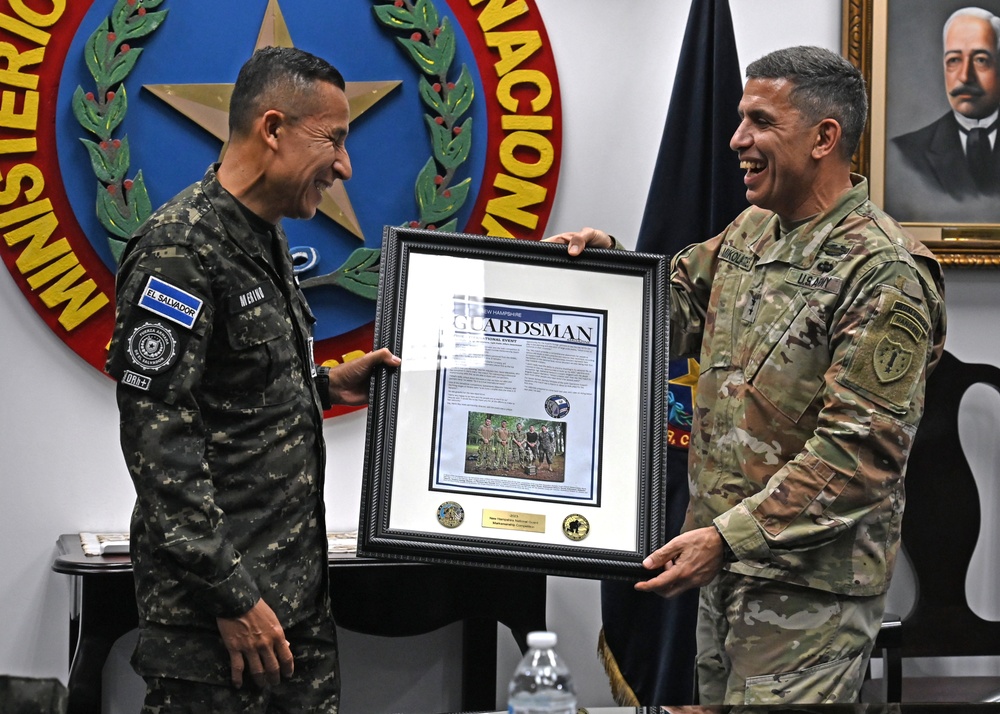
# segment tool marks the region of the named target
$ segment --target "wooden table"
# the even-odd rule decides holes
[[[455,622],[463,622],[462,708],[470,711],[495,709],[497,622],[509,627],[523,653],[526,649],[526,636],[529,631],[545,629],[546,576],[504,570],[399,562],[357,557],[349,553],[329,554],[332,609],[338,625],[360,633],[384,636],[410,636],[427,633]],[[116,639],[137,626],[138,619],[131,562],[128,556],[85,556],[78,534],[64,534],[57,539],[58,551],[51,569],[74,577],[74,596],[71,601],[69,655],[69,714],[100,712],[103,666]]]

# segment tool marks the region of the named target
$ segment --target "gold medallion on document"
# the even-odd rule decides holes
[[[464,510],[461,505],[453,501],[448,501],[441,504],[437,510],[437,520],[444,526],[448,528],[455,528],[463,523],[465,516]]]
[[[577,514],[571,514],[564,519],[563,524],[563,531],[566,537],[574,541],[580,541],[587,537],[590,527],[589,521],[584,516]]]

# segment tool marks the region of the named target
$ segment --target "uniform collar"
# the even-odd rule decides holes
[[[840,195],[833,205],[826,211],[816,215],[810,220],[796,227],[787,234],[783,234],[777,243],[774,239],[778,234],[779,221],[776,214],[772,214],[770,219],[764,223],[763,229],[753,242],[752,249],[759,257],[759,263],[763,264],[779,259],[796,267],[806,269],[811,266],[823,245],[836,228],[853,212],[865,206],[868,202],[868,182],[862,175],[851,173],[852,187]]]
[[[279,280],[290,280],[293,272],[289,257],[283,245],[280,250],[272,251],[271,240],[266,244],[261,239],[261,232],[256,229],[258,224],[264,228],[264,232],[280,243],[283,235],[280,225],[270,224],[254,214],[244,206],[228,191],[220,183],[217,176],[218,163],[209,167],[202,181],[203,191],[214,207],[224,224],[225,231],[238,246],[253,259],[271,269]],[[273,265],[275,258],[279,259],[280,265]]]

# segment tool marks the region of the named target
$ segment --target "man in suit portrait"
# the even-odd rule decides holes
[[[996,151],[998,108],[1000,104],[1000,79],[997,66],[998,49],[1000,45],[1000,18],[983,8],[967,7],[955,11],[945,23],[943,34],[943,61],[945,89],[950,110],[927,126],[891,139],[887,161],[886,209],[897,213],[895,203],[909,203],[899,214],[901,220],[946,220],[966,222],[995,222],[1000,219],[996,202],[1000,194],[1000,152]]]

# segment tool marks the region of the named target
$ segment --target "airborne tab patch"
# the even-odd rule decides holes
[[[150,276],[139,298],[138,305],[153,313],[190,329],[194,324],[203,306],[203,301],[195,296],[156,277]]]
[[[911,335],[915,342],[925,339],[930,330],[930,324],[920,311],[902,300],[896,300],[890,310],[890,321],[893,326],[901,328]]]

